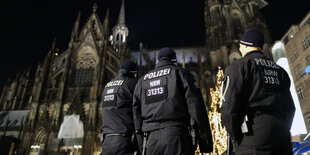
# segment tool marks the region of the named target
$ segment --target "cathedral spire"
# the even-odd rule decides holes
[[[113,30],[113,39],[112,43],[115,50],[116,48],[117,53],[121,53],[126,49],[124,49],[127,43],[127,37],[129,32],[127,27],[125,25],[125,5],[124,0],[122,0],[121,9],[120,7],[120,12],[117,25],[114,26],[112,30]]]
[[[119,15],[118,21],[117,25],[125,25],[125,7],[124,0],[122,0],[122,2]]]
[[[74,32],[77,33],[79,26],[80,21],[81,11],[79,11],[78,16],[75,22],[73,29]]]
[[[109,22],[109,15],[110,17],[109,13],[110,15],[110,11],[108,8],[106,14],[103,24],[105,26],[103,27],[108,26]]]
[[[94,3],[93,8],[93,13],[97,13],[96,12],[98,8],[98,7],[97,3]]]
[[[56,38],[55,36],[52,44],[51,51],[55,50],[56,44]]]
[[[75,22],[72,30],[71,37],[69,44],[70,48],[75,40],[76,38],[77,40],[78,34],[78,33],[80,21],[81,12],[79,10],[78,16]]]
[[[104,32],[106,36],[108,35],[109,31],[109,15],[110,17],[109,13],[110,15],[109,11],[110,12],[108,8],[106,14],[104,21],[103,20],[103,24]]]

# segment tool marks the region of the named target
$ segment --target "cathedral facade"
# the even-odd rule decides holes
[[[221,65],[224,69],[235,60],[241,58],[241,54],[239,51],[239,40],[246,31],[250,29],[257,28],[263,32],[266,40],[263,51],[265,55],[271,58],[272,56],[270,50],[271,44],[271,40],[269,32],[266,24],[260,11],[261,8],[265,7],[268,3],[263,0],[205,0],[205,12],[206,41],[205,45],[210,55],[210,64],[213,70],[218,68],[216,67]]]
[[[114,40],[118,43],[116,49],[109,43],[109,12],[106,13],[106,17],[102,23],[96,14],[97,6],[94,4],[93,13],[83,27],[80,29],[80,12],[73,28],[69,44],[69,48],[61,54],[57,56],[55,47],[53,46],[45,58],[44,63],[38,66],[35,77],[29,115],[25,124],[22,142],[20,147],[21,151],[32,152],[36,152],[36,149],[30,146],[40,146],[40,152],[49,154],[71,152],[82,152],[82,154],[99,154],[101,151],[101,145],[99,137],[101,126],[101,111],[100,100],[102,91],[105,83],[116,75],[122,59],[122,55],[124,55],[126,42],[119,39],[122,38],[126,38],[128,33],[124,35],[118,33],[118,27],[114,30],[114,34],[119,38]],[[70,123],[69,127],[65,122]],[[126,25],[116,25],[120,27]],[[66,116],[70,121],[66,121]],[[77,123],[73,123],[75,119]]]
[[[109,11],[107,11],[105,19],[101,22],[97,14],[97,4],[93,8],[93,12],[86,23],[81,27],[79,12],[73,27],[68,49],[59,54],[54,42],[43,63],[38,65],[33,76],[30,75],[30,68],[20,73],[15,80],[10,80],[3,89],[0,97],[0,107],[2,111],[17,110],[27,110],[27,112],[22,112],[23,116],[27,114],[27,118],[21,117],[24,124],[17,129],[20,141],[16,151],[29,154],[64,154],[68,153],[89,154],[99,155],[101,151],[100,133],[101,127],[101,108],[100,103],[101,95],[104,85],[117,74],[121,62],[126,58],[132,58],[139,66],[141,75],[153,68],[156,62],[156,55],[159,49],[151,50],[141,48],[141,51],[129,51],[127,44],[128,29],[125,24],[125,8],[124,1],[122,1],[118,21],[112,29],[112,36],[109,35]],[[268,39],[264,49],[265,53],[269,56],[269,34],[259,10],[267,4],[264,0],[205,0],[206,45],[199,47],[177,47],[178,62],[186,68],[190,69],[199,82],[205,101],[208,97],[210,86],[215,79],[217,66],[225,68],[235,60],[241,57],[238,49],[240,36],[250,28],[260,28]],[[9,128],[2,128],[0,123],[0,132]]]
[[[82,154],[100,154],[101,150],[100,134],[101,126],[101,108],[100,103],[101,95],[104,85],[117,74],[121,62],[127,54],[128,51],[126,47],[128,33],[128,29],[125,25],[124,6],[123,2],[120,12],[118,23],[113,29],[113,38],[109,34],[109,11],[107,11],[105,19],[102,23],[97,14],[97,5],[95,4],[93,8],[93,12],[83,27],[80,27],[80,12],[74,24],[68,49],[60,54],[55,47],[55,41],[42,64],[38,65],[34,77],[29,78],[29,72],[24,73],[25,75],[7,85],[2,93],[1,102],[2,103],[1,110],[15,110],[27,107],[29,110],[27,119],[24,122],[21,141],[17,152],[35,154],[58,154],[72,152]],[[33,85],[27,85],[32,78]],[[13,91],[18,87],[18,92]],[[110,37],[115,39],[110,41]],[[25,100],[24,102],[19,100]]]

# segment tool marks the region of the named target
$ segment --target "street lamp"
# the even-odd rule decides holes
[[[80,145],[74,145],[74,149],[75,147],[77,149],[76,154],[77,155],[78,155],[78,149],[83,147]]]

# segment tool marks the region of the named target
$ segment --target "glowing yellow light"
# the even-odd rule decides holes
[[[55,56],[58,56],[58,53],[55,53]]]
[[[221,107],[220,103],[221,93],[221,81],[224,77],[222,68],[218,66],[217,81],[215,88],[215,91],[212,87],[210,90],[211,100],[211,104],[208,113],[209,120],[210,122],[210,126],[212,134],[213,144],[213,152],[207,154],[210,155],[220,155],[224,153],[227,149],[227,132],[225,128],[222,123],[221,116]],[[196,152],[195,150],[195,155],[202,155],[199,150],[198,146]]]

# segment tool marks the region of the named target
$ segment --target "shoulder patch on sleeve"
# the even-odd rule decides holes
[[[230,79],[229,76],[225,76],[221,84],[221,100],[226,101],[226,100],[225,96],[230,83]]]

